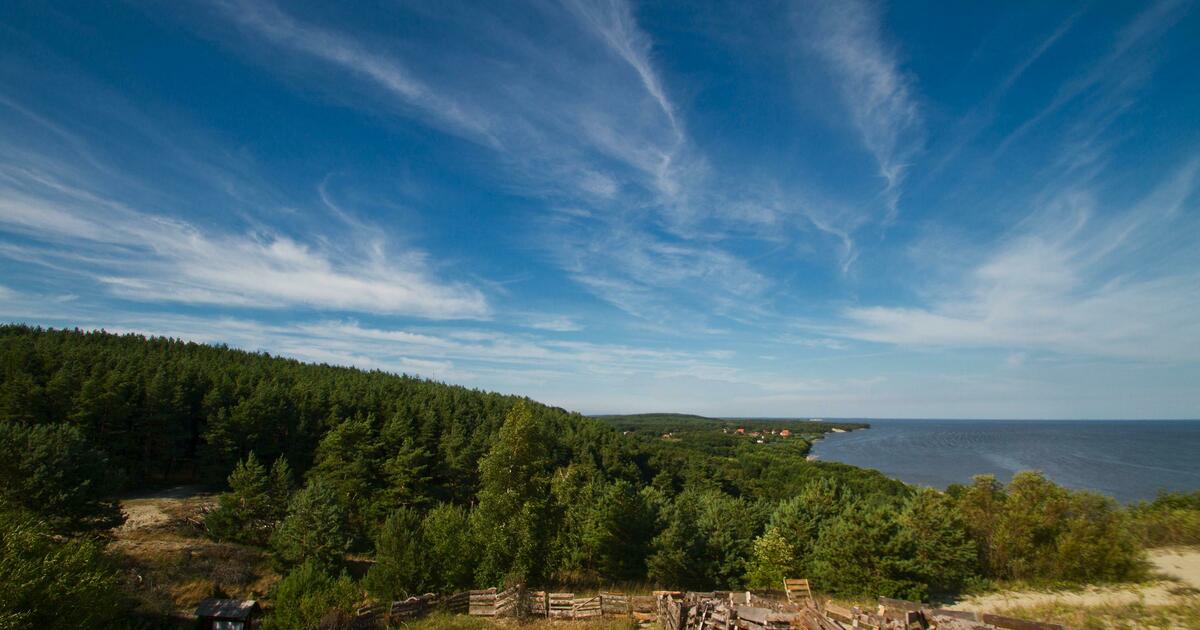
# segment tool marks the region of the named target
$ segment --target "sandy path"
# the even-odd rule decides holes
[[[951,609],[985,612],[1038,606],[1057,603],[1077,607],[1088,607],[1108,605],[1126,605],[1139,602],[1147,606],[1157,606],[1173,604],[1180,596],[1179,591],[1182,585],[1200,590],[1200,549],[1165,549],[1149,551],[1149,559],[1158,573],[1164,574],[1168,580],[1133,586],[1105,587],[1090,587],[1082,590],[1053,592],[1025,591],[995,593],[967,598],[950,607]]]

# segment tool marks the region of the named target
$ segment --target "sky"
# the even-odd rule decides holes
[[[593,0],[518,2],[50,2],[13,0],[0,4],[0,321],[162,335],[517,394],[585,413],[673,411],[728,416],[1006,418],[1199,418],[1200,400],[1200,9],[1195,2],[693,2]]]

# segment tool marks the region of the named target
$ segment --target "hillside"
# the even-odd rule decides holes
[[[911,487],[873,471],[805,459],[812,439],[838,424],[714,419],[672,414],[590,418],[532,401],[381,372],[308,364],[262,354],[159,338],[0,326],[0,554],[0,581],[24,586],[0,605],[33,625],[92,627],[135,604],[134,615],[151,625],[214,592],[265,598],[275,611],[275,627],[302,627],[312,616],[423,592],[447,593],[514,582],[583,591],[625,584],[699,590],[773,587],[785,577],[808,576],[827,594],[941,599],[986,584],[1115,582],[1143,576],[1142,545],[1200,543],[1200,495],[1180,495],[1125,511],[1104,498],[1059,487],[1035,473],[1021,473],[1007,486],[987,477],[941,492]],[[194,483],[211,496],[183,502],[162,501],[159,489]],[[64,589],[52,580],[90,585],[85,589]]]

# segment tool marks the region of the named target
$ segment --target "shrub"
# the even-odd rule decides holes
[[[272,613],[264,620],[263,630],[300,630],[317,628],[324,619],[339,619],[352,614],[356,605],[362,599],[359,589],[344,572],[337,579],[329,573],[327,566],[313,560],[309,560],[298,566],[276,585],[270,594],[274,605]]]
[[[28,512],[0,511],[0,590],[0,628],[87,628],[106,627],[123,612],[124,604],[119,587],[117,570],[105,555],[99,542],[74,539],[62,540],[55,537],[48,526]]]

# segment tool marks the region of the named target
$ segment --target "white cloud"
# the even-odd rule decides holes
[[[843,101],[848,108],[864,144],[873,156],[886,183],[885,191],[888,213],[885,222],[895,218],[901,185],[910,162],[920,147],[922,120],[912,93],[911,80],[901,69],[894,52],[884,44],[879,8],[864,0],[846,0],[834,3],[807,3],[797,19],[804,23],[815,17],[812,26],[802,30],[811,34],[816,49],[832,69],[838,81]]]
[[[38,256],[102,283],[117,296],[147,302],[177,302],[266,307],[304,306],[312,308],[412,315],[430,318],[479,318],[488,316],[489,308],[483,293],[470,286],[441,281],[433,275],[423,252],[411,251],[389,257],[378,243],[370,243],[347,259],[347,249],[329,253],[274,232],[231,233],[205,230],[182,220],[139,211],[45,175],[5,167],[1,172],[11,184],[0,183],[0,227],[39,241]]]
[[[926,308],[870,306],[850,308],[844,313],[852,322],[842,333],[857,339],[910,346],[1014,348],[1144,360],[1200,361],[1200,273],[1195,272],[1200,254],[1193,245],[1200,223],[1193,212],[1184,211],[1195,190],[1200,161],[1191,161],[1132,209],[1117,214],[1099,217],[1089,194],[1062,191],[1058,202],[1028,219],[1021,233],[1009,239],[967,273],[958,290],[947,293]]]
[[[571,317],[535,317],[528,323],[528,327],[539,330],[543,330],[555,332],[575,332],[583,330],[583,326]]]
[[[229,16],[243,26],[264,37],[270,42],[355,72],[417,109],[420,115],[452,131],[473,139],[491,143],[496,141],[489,129],[489,122],[481,112],[467,108],[440,92],[432,89],[394,58],[374,52],[353,39],[325,29],[302,23],[268,2],[233,1],[221,3]]]

